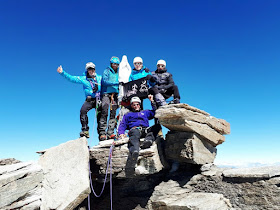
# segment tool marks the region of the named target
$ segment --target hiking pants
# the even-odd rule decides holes
[[[180,95],[179,92],[178,87],[177,85],[173,85],[173,86],[169,88],[164,92],[159,91],[163,96],[166,100],[167,99],[173,94],[174,99],[180,99]]]
[[[80,110],[80,120],[82,128],[82,131],[87,131],[89,130],[88,121],[88,114],[87,116],[88,111],[92,109],[92,108],[96,108],[96,98],[87,98],[83,105],[82,106]],[[100,111],[98,110],[96,110],[97,114],[97,120],[99,123],[100,115]]]
[[[106,135],[106,128],[107,130],[107,133],[110,137],[110,135],[114,134],[114,130],[116,125],[115,115],[116,117],[116,111],[118,107],[118,98],[117,100],[118,94],[116,93],[115,92],[113,96],[111,95],[114,93],[108,93],[110,94],[104,94],[102,98],[102,101],[101,114],[98,126],[98,130],[99,136],[102,135]],[[110,109],[110,114],[108,126],[108,129],[107,129],[107,124],[108,112]]]
[[[140,144],[140,138],[144,138],[145,136],[145,140],[148,140],[155,141],[155,139],[157,135],[161,128],[162,127],[158,124],[157,124],[147,128],[132,128],[128,133],[129,137],[128,148],[130,153],[134,153],[132,152],[137,151],[139,152]]]

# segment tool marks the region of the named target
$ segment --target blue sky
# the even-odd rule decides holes
[[[203,110],[215,117],[224,119],[231,124],[231,134],[226,136],[226,142],[218,146],[217,163],[264,162],[276,162],[280,160],[279,150],[280,142],[279,134],[280,102],[279,98],[280,38],[280,2],[276,0],[267,1],[261,0],[239,0],[231,1],[225,0],[165,1],[36,1],[0,0],[0,42],[1,40],[0,55],[1,80],[0,85],[1,100],[0,109],[0,137],[1,141],[0,158],[14,157],[20,160],[35,160],[39,157],[35,152],[77,138],[80,131],[79,111],[84,99],[84,94],[80,85],[70,83],[57,74],[56,69],[60,64],[71,75],[82,75],[85,63],[91,61],[96,64],[97,73],[101,74],[108,65],[111,56],[127,55],[130,63],[135,56],[141,56],[149,69],[155,70],[157,60],[162,59],[167,60],[167,68],[173,75],[175,81],[179,88],[183,102]],[[95,130],[90,130],[94,137],[89,140],[91,146],[98,144]],[[94,124],[94,111],[89,111],[90,127]]]

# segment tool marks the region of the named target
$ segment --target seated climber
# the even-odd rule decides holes
[[[154,86],[162,96],[166,99],[167,99],[173,95],[174,100],[169,103],[171,104],[175,104],[180,103],[180,96],[179,92],[178,87],[174,82],[171,73],[167,72],[166,65],[166,61],[162,60],[158,60],[157,65],[157,70],[152,72],[152,75],[153,77],[156,81],[156,85]]]
[[[152,144],[161,128],[160,124],[156,124],[153,126],[149,127],[149,120],[153,119],[155,114],[156,106],[152,95],[147,96],[151,102],[153,110],[141,110],[140,105],[141,101],[139,97],[133,97],[130,102],[131,104],[131,112],[125,114],[120,124],[118,129],[118,133],[120,138],[125,138],[125,130],[129,130],[128,134],[129,138],[128,146],[130,154],[133,160],[137,160],[139,152],[140,142],[140,138],[146,137],[141,148],[144,149],[149,148]]]
[[[149,87],[148,92],[154,96],[156,103],[158,107],[161,106],[166,105],[166,103],[164,97],[159,93],[158,89],[153,87],[155,84],[155,79],[152,75],[149,69],[144,66],[143,65],[143,59],[140,57],[135,57],[133,61],[134,67],[129,78],[129,81],[133,81],[138,80],[142,78],[146,78]]]
[[[96,74],[95,70],[95,66],[92,62],[88,62],[85,67],[86,71],[85,71],[83,76],[73,76],[67,73],[63,70],[61,66],[58,67],[57,70],[58,73],[68,80],[74,83],[82,84],[83,85],[83,89],[85,93],[86,99],[80,110],[80,120],[82,127],[80,134],[81,137],[86,136],[84,137],[89,138],[89,132],[88,119],[87,112],[93,108],[99,109],[98,106],[100,102],[101,79],[100,75]],[[97,111],[97,119],[99,123],[100,115],[100,111]]]

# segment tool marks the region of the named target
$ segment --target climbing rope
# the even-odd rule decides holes
[[[99,195],[97,195],[93,188],[92,181],[90,165],[90,161],[89,164],[89,173],[90,183],[91,189],[95,197],[100,197],[102,194],[104,190],[108,174],[108,169],[110,164],[110,194],[111,206],[111,210],[113,209],[112,206],[112,196],[113,198],[112,191],[112,155],[114,147],[114,141],[110,148],[109,155],[108,159],[107,164],[106,170],[105,177],[102,189]],[[88,209],[90,210],[90,194],[88,197]]]

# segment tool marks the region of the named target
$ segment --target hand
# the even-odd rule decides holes
[[[150,80],[150,82],[155,83],[156,81],[155,77],[152,76]]]
[[[146,77],[147,80],[150,80],[152,77],[152,75],[148,74]]]
[[[59,73],[62,73],[63,71],[61,64],[57,69],[58,74]]]
[[[153,99],[153,95],[149,94],[148,97],[151,102],[155,101]]]
[[[119,137],[119,139],[121,139],[125,138],[125,134],[120,134]]]

